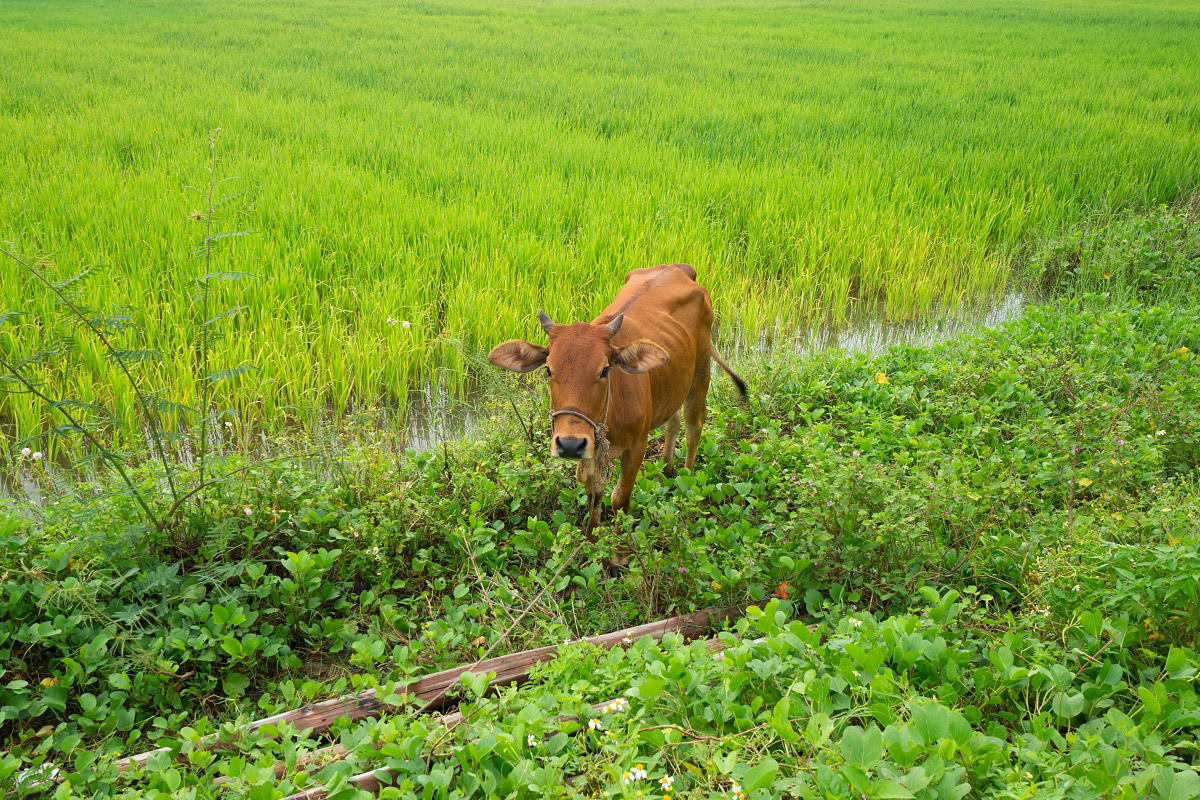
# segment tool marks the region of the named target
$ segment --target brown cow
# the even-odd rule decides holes
[[[744,397],[745,385],[710,345],[713,308],[707,290],[695,282],[695,269],[682,263],[631,271],[615,300],[592,323],[556,324],[542,311],[538,316],[550,342],[545,347],[518,340],[505,341],[489,352],[490,363],[521,374],[545,366],[553,410],[551,455],[579,461],[576,477],[585,484],[592,509],[588,524],[589,531],[599,520],[602,487],[596,460],[598,422],[605,425],[611,456],[621,459],[621,471],[610,500],[614,510],[627,509],[631,491],[644,457],[650,431],[666,424],[664,456],[666,474],[674,474],[674,443],[681,424],[680,410],[682,406],[686,431],[686,467],[693,468],[706,411],[705,401],[710,379],[710,356],[729,374]]]

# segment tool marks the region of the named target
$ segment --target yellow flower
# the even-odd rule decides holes
[[[43,687],[50,687],[58,685],[57,679],[50,677],[41,679],[40,684]]]
[[[889,383],[889,380],[886,374],[882,372],[876,373],[875,380],[876,383],[882,385]]]
[[[1081,487],[1086,488],[1090,486],[1094,482],[1089,478],[1085,477],[1079,479],[1078,483]]]
[[[714,590],[720,590],[722,587],[722,585],[716,581],[711,581],[711,585]]]
[[[1186,355],[1190,350],[1185,346],[1181,346],[1176,352],[1181,356]]]

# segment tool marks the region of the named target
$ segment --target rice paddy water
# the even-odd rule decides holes
[[[1027,244],[1088,214],[1171,201],[1196,189],[1200,172],[1200,8],[1186,2],[961,2],[661,3],[303,0],[284,5],[230,0],[77,4],[8,0],[0,15],[0,243],[56,281],[96,268],[78,287],[81,302],[122,318],[120,345],[144,353],[133,367],[143,387],[195,408],[207,382],[214,406],[249,426],[338,416],[354,405],[401,404],[413,388],[431,385],[462,395],[488,347],[505,338],[535,335],[538,307],[557,319],[588,319],[614,294],[628,269],[676,260],[695,264],[728,330],[802,332],[816,319],[841,321],[870,312],[888,324],[1005,293],[1021,281]],[[49,347],[47,358],[23,366],[51,398],[96,402],[131,424],[135,397],[96,341],[62,318],[55,296],[7,258],[0,270],[0,310],[21,312],[0,325],[0,353],[9,365]],[[11,441],[24,441],[62,421],[31,393],[0,394],[0,422]],[[215,241],[211,264],[194,256],[209,220],[210,134],[217,128],[213,233],[254,232]],[[199,332],[209,318],[213,342],[209,382],[198,362]],[[196,280],[208,272],[239,280],[211,280],[206,318]]]

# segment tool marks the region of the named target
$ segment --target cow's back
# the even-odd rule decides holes
[[[665,366],[642,375],[621,374],[613,388],[635,406],[624,410],[622,422],[634,423],[637,416],[648,413],[650,428],[660,425],[677,411],[690,391],[701,356],[706,369],[713,317],[712,305],[707,291],[695,281],[696,271],[688,264],[673,264],[633,270],[626,277],[626,282],[612,303],[594,320],[594,324],[604,323],[623,313],[624,320],[612,343],[619,347],[639,339],[646,339],[666,349],[671,361]],[[648,397],[638,397],[648,391]]]
[[[634,327],[652,326],[668,317],[684,324],[694,319],[698,321],[705,320],[711,328],[711,304],[707,291],[695,281],[696,271],[688,264],[670,264],[634,270],[627,274],[625,283],[615,299],[593,322],[607,322],[619,314],[626,315],[621,333],[625,333],[625,325],[634,322]],[[617,344],[639,338],[653,338],[642,334],[633,337],[619,334]]]

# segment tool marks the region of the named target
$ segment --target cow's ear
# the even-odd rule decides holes
[[[488,361],[493,365],[519,373],[526,373],[532,371],[545,364],[548,353],[548,347],[534,345],[522,340],[509,340],[495,347],[488,355]]]
[[[611,358],[611,363],[626,372],[634,374],[646,372],[669,363],[669,355],[661,346],[644,339],[640,339],[615,350]]]

